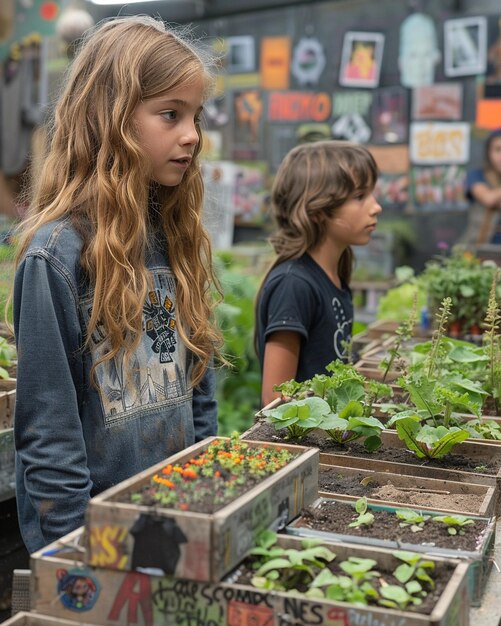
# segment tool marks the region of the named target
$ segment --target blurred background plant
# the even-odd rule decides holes
[[[259,362],[253,348],[254,318],[254,302],[261,279],[259,272],[240,261],[230,252],[217,252],[214,261],[217,274],[224,292],[224,301],[219,304],[216,310],[216,317],[224,338],[224,353],[232,368],[221,368],[217,370],[217,392],[219,423],[219,434],[227,436],[234,431],[243,432],[252,425],[254,416],[260,407],[261,386]]]

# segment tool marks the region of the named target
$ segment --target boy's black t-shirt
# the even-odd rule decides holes
[[[351,340],[353,317],[353,308],[351,291],[348,286],[338,289],[323,270],[309,255],[305,254],[301,258],[285,262],[274,268],[267,278],[263,287],[257,309],[257,333],[259,354],[262,368],[265,342],[271,333],[281,330],[298,332],[302,339],[297,374],[295,378],[298,382],[311,378],[316,374],[326,374],[325,367],[334,360],[343,360],[344,349],[342,344]]]

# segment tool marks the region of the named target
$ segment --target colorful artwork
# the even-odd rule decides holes
[[[261,126],[263,109],[262,95],[260,91],[256,90],[245,90],[243,91],[235,91],[233,94],[234,125],[233,144],[233,153],[232,158],[237,159],[251,159],[256,158],[261,148],[260,141]]]
[[[378,144],[388,144],[403,143],[407,141],[408,133],[408,95],[407,90],[399,86],[378,89],[374,94],[372,110],[372,142]]]
[[[289,37],[264,37],[261,42],[261,62],[260,66],[261,74],[261,87],[268,90],[275,89],[289,89],[289,75],[291,51],[291,45]]]
[[[414,122],[410,128],[410,149],[411,161],[416,164],[466,163],[469,159],[470,135],[470,125],[466,123]]]
[[[465,166],[451,165],[442,165],[431,167],[412,167],[411,172],[411,193],[414,206],[422,210],[437,210],[437,206],[448,209],[465,209],[468,205],[464,192],[465,186],[466,170]]]
[[[269,95],[268,102],[268,113],[267,117],[269,121],[282,122],[299,122],[303,121],[324,122],[331,116],[331,99],[330,95],[324,92],[315,92],[299,91],[297,92],[273,92]]]
[[[391,174],[380,172],[374,193],[375,196],[383,208],[404,209],[408,203],[409,199],[409,179],[407,174]]]
[[[303,37],[294,48],[291,72],[300,85],[316,85],[325,67],[326,62],[323,47],[317,38]]]
[[[339,116],[352,113],[357,113],[363,116],[367,116],[370,110],[373,99],[373,93],[365,90],[356,90],[345,90],[337,91],[333,94],[332,101],[332,113],[333,117]]]
[[[484,74],[486,67],[486,42],[487,24],[485,16],[447,20],[444,24],[444,68],[446,76],[458,76]]]
[[[460,120],[462,117],[463,86],[460,82],[449,82],[417,87],[413,90],[412,109],[412,117],[417,120],[426,119]]]
[[[255,224],[263,221],[263,207],[265,191],[265,174],[266,168],[265,164],[257,163],[247,164],[237,164],[234,189],[233,192],[233,204],[236,224]]]
[[[375,87],[378,85],[383,51],[384,37],[381,33],[370,33],[349,31],[344,36],[339,83],[344,86]]]
[[[83,612],[91,610],[94,606],[99,596],[100,590],[100,585],[90,569],[86,568],[75,568],[70,570],[62,569],[57,569],[57,594],[61,601],[64,607],[77,612]]]

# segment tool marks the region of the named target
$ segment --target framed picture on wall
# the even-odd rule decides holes
[[[255,47],[254,38],[251,36],[237,36],[227,38],[227,55],[226,66],[229,73],[243,73],[255,71]]]
[[[454,76],[474,75],[486,73],[487,22],[484,16],[446,20],[444,24],[444,70],[446,76]]]
[[[384,39],[384,35],[380,33],[376,33],[347,31],[344,36],[339,81],[340,85],[351,87],[377,87],[379,83],[379,78],[383,53]]]

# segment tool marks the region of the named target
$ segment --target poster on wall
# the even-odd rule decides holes
[[[469,159],[470,137],[470,123],[413,122],[410,126],[410,157],[412,163],[426,165],[448,163],[467,163]]]
[[[379,83],[379,78],[383,53],[384,39],[384,35],[380,33],[374,33],[351,31],[347,31],[344,36],[339,79],[339,83],[344,86],[365,87],[377,87]]]
[[[238,73],[253,72],[255,69],[255,52],[254,37],[250,36],[240,36],[236,37],[227,37],[227,47],[226,68],[229,73]]]
[[[408,192],[409,181],[408,177],[409,161],[409,150],[407,145],[387,146],[381,146],[369,145],[368,148],[377,163],[379,174],[375,190],[375,196],[383,208],[404,209],[407,205],[409,199]]]
[[[261,61],[260,65],[261,79],[261,88],[268,90],[284,90],[289,88],[289,80],[291,45],[289,37],[264,37],[261,42]]]
[[[446,20],[444,24],[444,69],[446,76],[459,76],[485,74],[486,66],[487,22],[484,16]]]
[[[466,209],[468,205],[465,195],[466,166],[454,164],[450,165],[438,165],[431,167],[411,167],[411,193],[414,206],[420,210],[429,210],[436,211],[437,207],[443,209],[451,210]]]
[[[374,93],[374,97],[372,109],[372,142],[378,144],[397,144],[406,142],[408,135],[408,95],[407,90],[399,86],[380,88]]]
[[[261,148],[261,128],[263,108],[262,95],[259,90],[245,90],[233,92],[233,119],[234,123],[233,132],[233,152],[231,158],[239,160],[253,159],[257,158]]]
[[[268,99],[267,117],[268,121],[277,122],[324,122],[330,118],[332,105],[330,94],[323,92],[297,91],[291,91],[285,92],[279,91],[275,91],[269,94]]]
[[[475,123],[478,128],[493,130],[499,128],[501,125],[501,99],[482,99],[477,101],[476,112],[476,118]]]
[[[291,72],[300,85],[316,85],[319,81],[321,75],[325,67],[326,61],[323,47],[318,39],[311,37],[302,37],[294,48],[291,68]]]
[[[413,90],[412,105],[412,117],[416,120],[428,119],[447,120],[460,120],[462,116],[463,87],[461,83],[457,82],[449,82],[417,87]]]
[[[264,204],[266,192],[266,177],[267,167],[264,162],[255,162],[251,163],[236,163],[235,179],[233,191],[233,202],[235,219],[235,223],[239,225],[258,225],[262,223],[264,218]]]
[[[233,242],[234,230],[234,218],[233,195],[237,171],[234,162],[216,161],[210,162],[202,161],[202,173],[205,191],[204,196],[203,222],[211,240],[214,250],[230,248]]]

